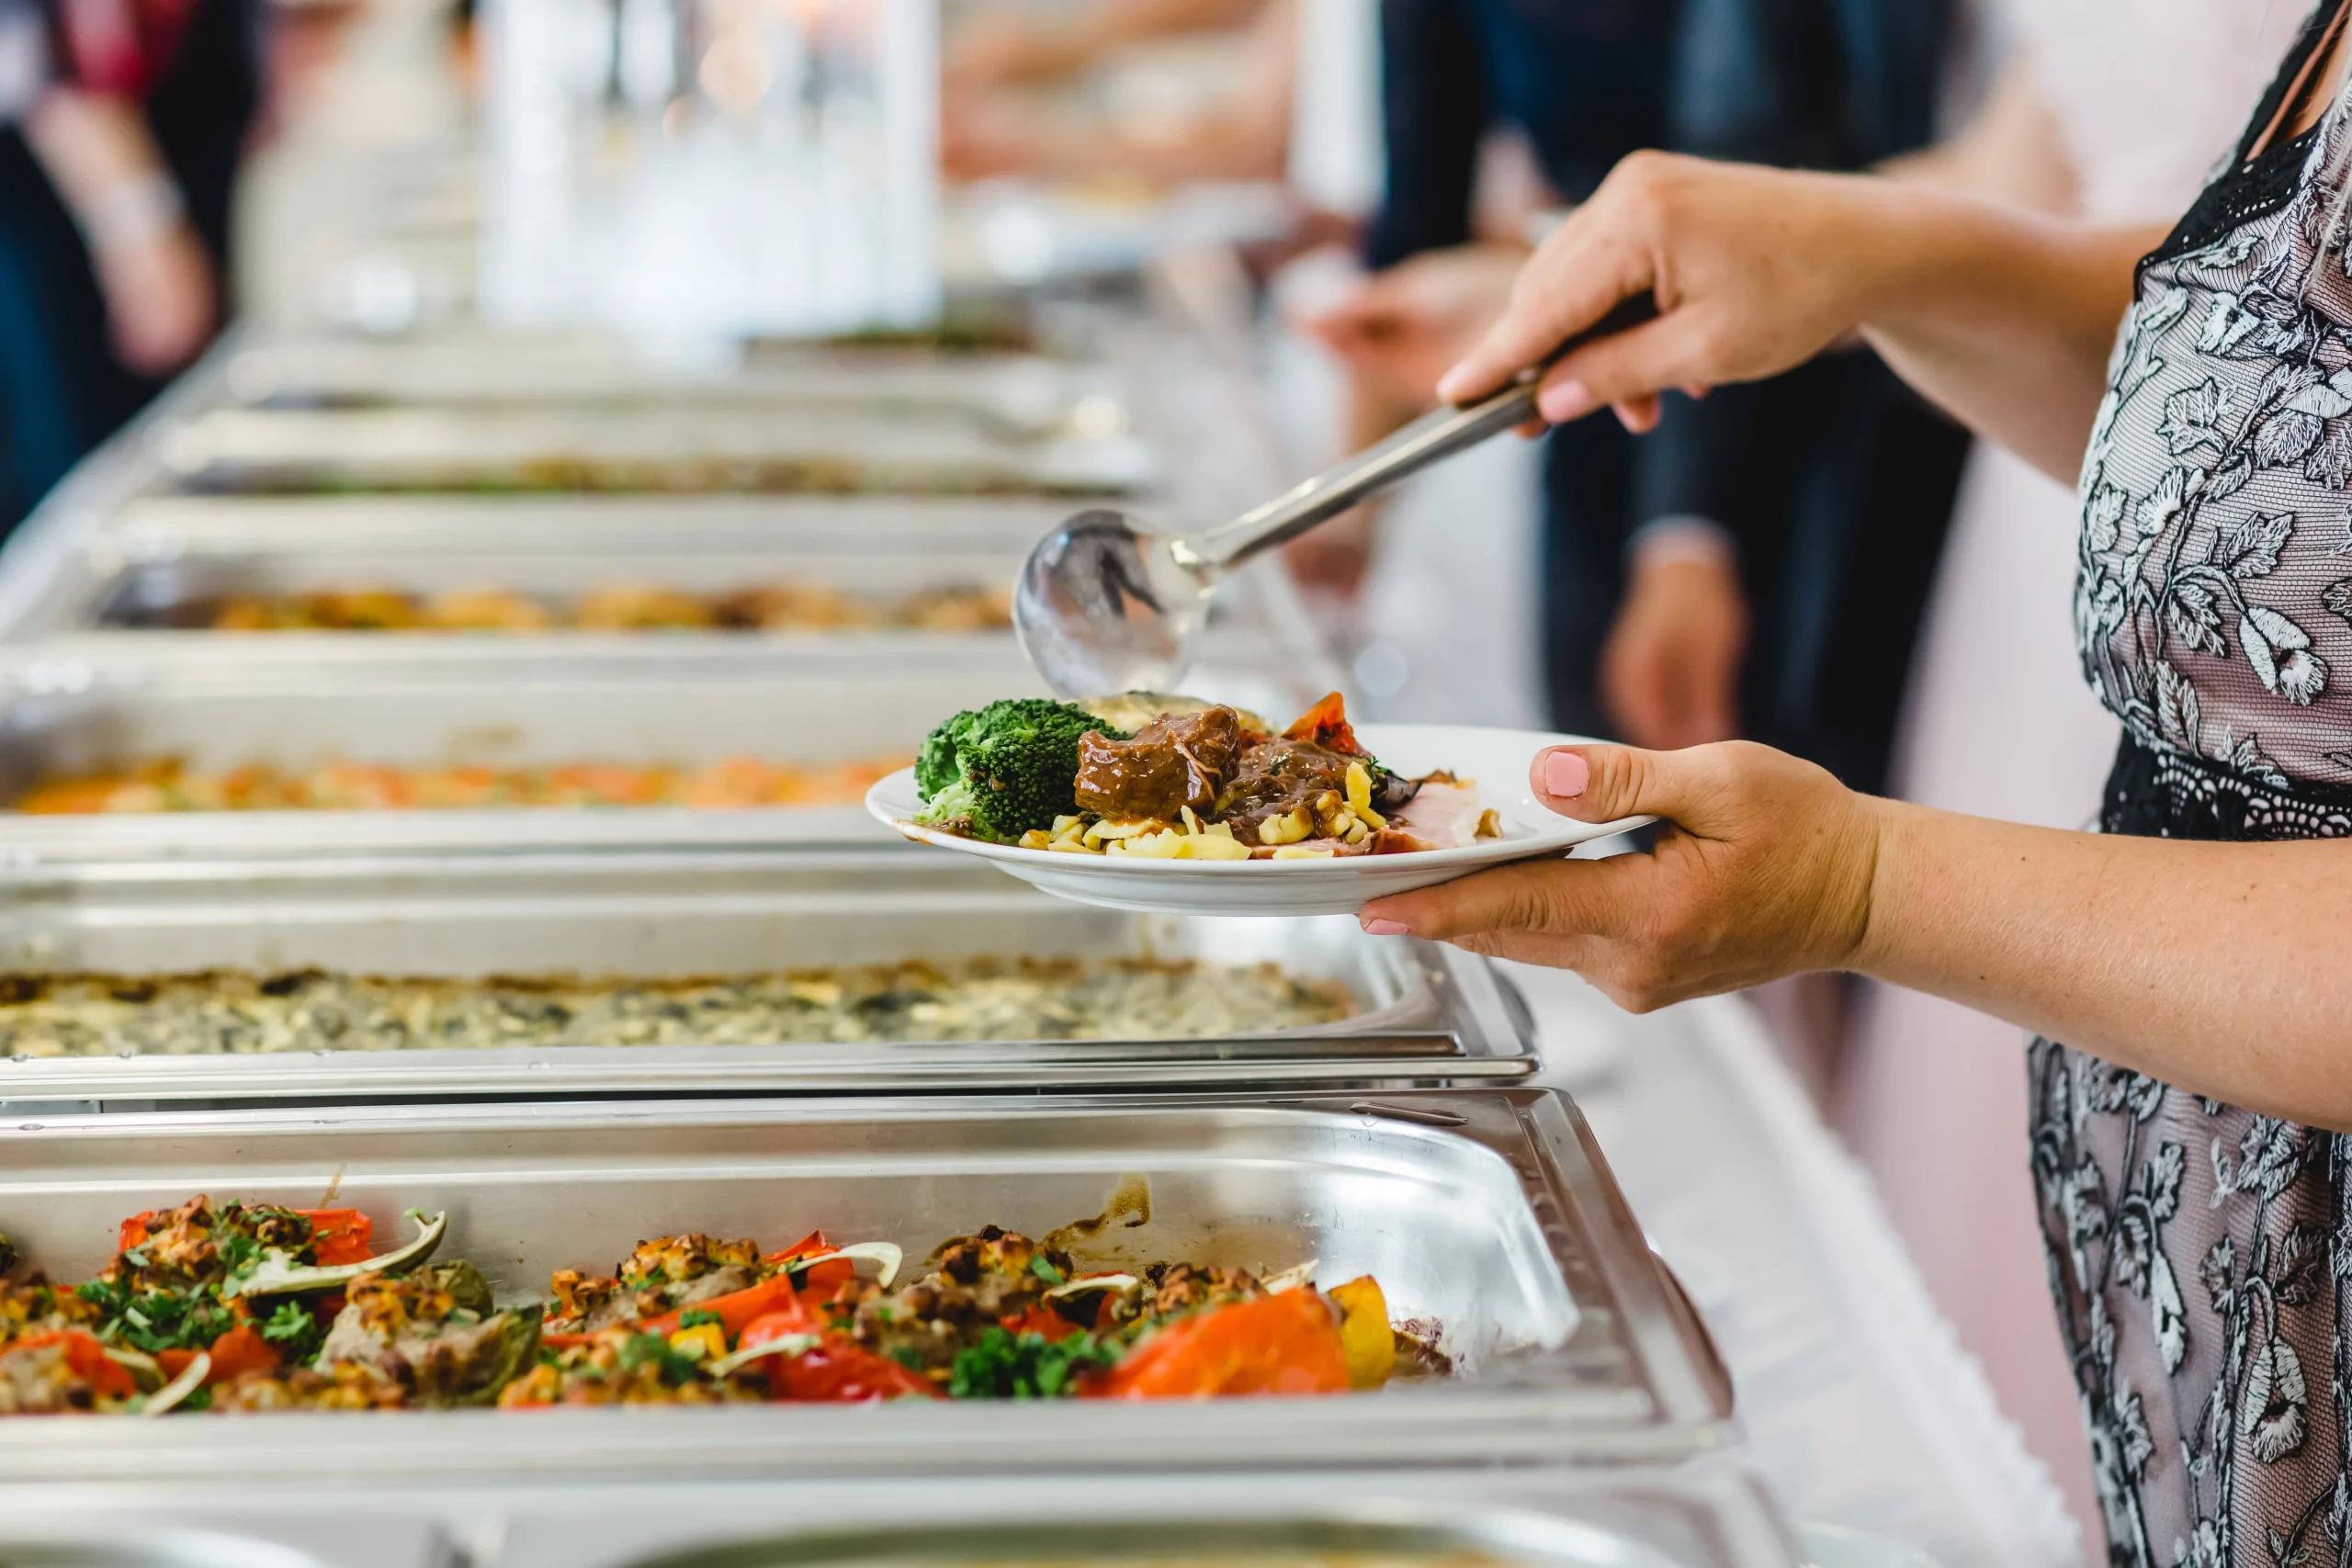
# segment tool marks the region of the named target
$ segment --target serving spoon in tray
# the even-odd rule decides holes
[[[1243,562],[1291,540],[1411,475],[1538,416],[1536,404],[1542,376],[1550,366],[1584,343],[1625,331],[1656,318],[1655,298],[1646,292],[1623,301],[1595,325],[1575,335],[1503,389],[1470,405],[1441,408],[1242,516],[1203,535],[1170,535],[1116,509],[1090,509],[1070,517],[1034,547],[1014,590],[1013,620],[1023,649],[1049,686],[1066,697],[1173,689],[1191,663],[1219,581]]]

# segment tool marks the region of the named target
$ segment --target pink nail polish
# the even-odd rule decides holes
[[[1581,382],[1567,379],[1544,389],[1539,400],[1539,408],[1544,418],[1554,423],[1564,423],[1583,417],[1600,405],[1591,391]]]
[[[1546,755],[1544,770],[1544,786],[1547,794],[1560,799],[1577,799],[1582,795],[1589,783],[1589,766],[1584,758],[1573,752],[1556,750]]]
[[[1362,920],[1362,928],[1367,934],[1377,937],[1396,937],[1409,934],[1409,928],[1403,923],[1390,919],[1376,918],[1369,918]]]

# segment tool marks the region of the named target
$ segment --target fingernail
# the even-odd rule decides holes
[[[1578,754],[1562,750],[1550,752],[1545,761],[1544,776],[1546,793],[1556,798],[1576,799],[1584,794],[1589,780],[1589,768],[1586,760]]]
[[[1436,392],[1441,400],[1450,402],[1458,401],[1461,394],[1467,383],[1464,376],[1464,367],[1456,367],[1444,374],[1437,384]]]
[[[1583,383],[1574,380],[1565,380],[1548,388],[1540,395],[1538,407],[1544,417],[1554,424],[1568,423],[1589,413],[1598,406],[1598,400]]]
[[[1402,922],[1380,918],[1366,918],[1362,920],[1362,928],[1367,934],[1377,937],[1396,937],[1409,934],[1408,927]]]

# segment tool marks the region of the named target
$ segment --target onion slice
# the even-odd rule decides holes
[[[711,1362],[706,1370],[713,1376],[722,1378],[759,1359],[775,1355],[800,1355],[817,1345],[821,1337],[815,1334],[791,1334],[778,1337],[750,1348],[739,1349]]]
[[[145,1400],[137,1413],[143,1416],[160,1416],[176,1407],[205,1383],[213,1364],[208,1351],[197,1351],[183,1372]]]
[[[394,1271],[425,1260],[435,1250],[446,1234],[447,1216],[446,1211],[426,1220],[419,1210],[410,1210],[406,1216],[423,1225],[419,1235],[401,1247],[373,1258],[345,1265],[290,1267],[282,1252],[271,1251],[249,1275],[225,1282],[221,1291],[223,1300],[238,1296],[252,1298],[314,1292],[336,1288],[368,1273]]]
[[[879,1284],[886,1290],[892,1285],[903,1263],[904,1252],[899,1246],[886,1242],[865,1242],[852,1244],[826,1252],[791,1258],[780,1267],[787,1274],[799,1273],[820,1263],[837,1259],[849,1259],[854,1264],[872,1265]]]
[[[1138,1289],[1142,1283],[1140,1277],[1122,1272],[1106,1272],[1073,1278],[1045,1292],[1042,1299],[1051,1301],[1100,1291],[1111,1291],[1124,1293]]]
[[[1310,1258],[1304,1262],[1261,1281],[1264,1290],[1270,1294],[1281,1294],[1312,1281],[1320,1261],[1317,1258]]]

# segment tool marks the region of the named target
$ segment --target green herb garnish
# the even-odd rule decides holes
[[[1059,1398],[1075,1392],[1076,1379],[1085,1371],[1114,1366],[1125,1352],[1125,1345],[1087,1333],[1076,1333],[1054,1342],[1035,1332],[1015,1336],[999,1325],[985,1329],[976,1344],[958,1353],[952,1366],[948,1392],[954,1398]]]

